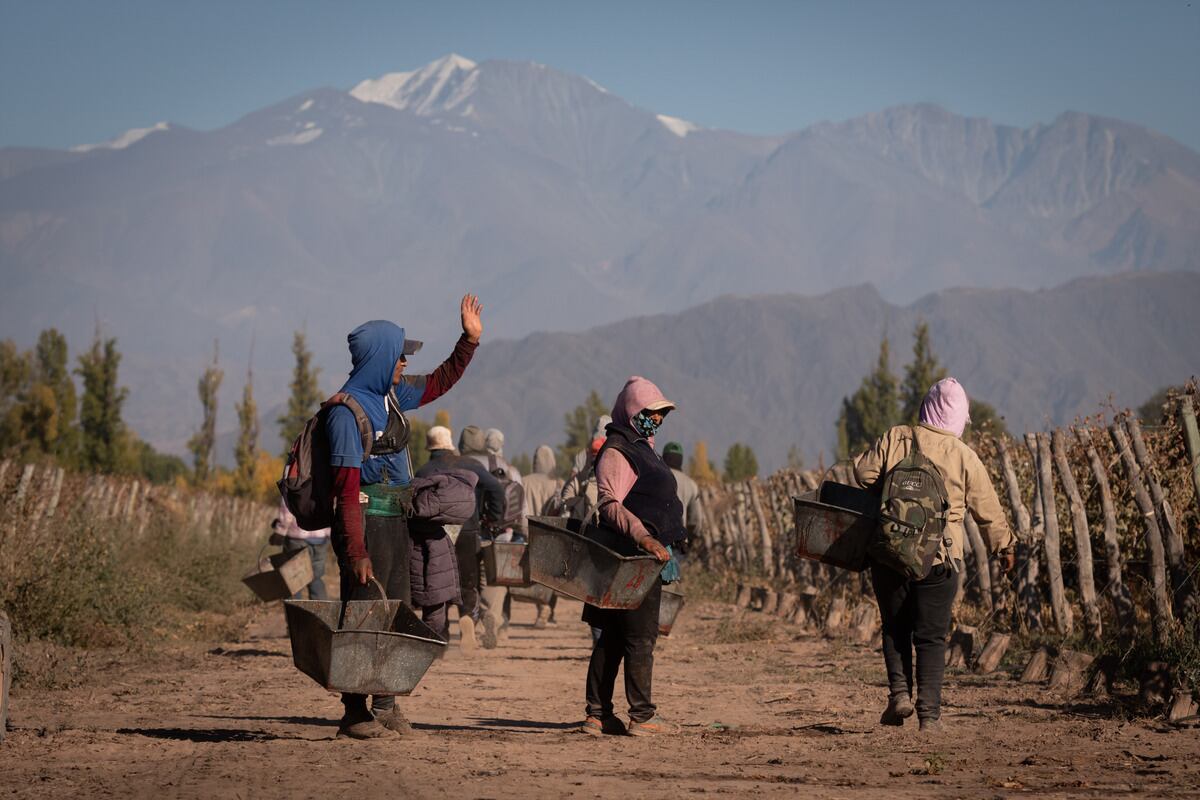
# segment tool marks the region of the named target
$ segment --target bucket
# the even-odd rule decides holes
[[[796,555],[853,571],[863,571],[867,566],[867,548],[877,533],[878,497],[872,493],[858,488],[825,481],[818,492],[793,498],[795,518]]]
[[[310,553],[307,548],[295,551],[285,551],[263,558],[261,549],[256,567],[242,578],[242,582],[247,586],[264,602],[290,598],[303,588],[313,581],[313,571]]]
[[[344,693],[382,695],[409,695],[446,645],[437,633],[423,623],[406,604],[399,600],[382,599],[367,601],[285,601],[285,612],[294,665],[324,688]],[[375,585],[383,596],[383,590],[376,580]]]
[[[535,583],[533,583],[528,586],[520,587],[510,587],[508,593],[509,597],[516,601],[534,603],[541,605],[548,604],[554,595],[554,591],[546,586]]]
[[[482,547],[484,566],[488,586],[498,586],[521,587],[530,585],[530,570],[526,544],[510,542],[483,542]]]
[[[529,517],[529,565],[532,580],[557,592],[600,608],[627,610],[637,608],[660,575],[665,564],[640,550],[627,537],[583,521],[556,517]]]
[[[668,584],[663,586],[661,595],[659,617],[659,634],[663,636],[669,636],[672,628],[685,601],[682,591],[674,584]]]

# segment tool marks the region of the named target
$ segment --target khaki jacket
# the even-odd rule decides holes
[[[940,471],[944,481],[950,507],[945,534],[951,558],[961,562],[964,556],[964,517],[968,508],[977,523],[985,543],[993,552],[1005,549],[1015,544],[1015,540],[988,473],[976,453],[952,433],[922,423],[914,427],[894,426],[870,448],[856,459],[854,466],[856,478],[863,487],[870,487],[884,474],[907,456],[912,444],[912,430],[916,431],[921,451]]]

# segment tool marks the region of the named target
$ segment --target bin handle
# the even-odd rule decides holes
[[[372,605],[372,609],[368,609],[362,619],[368,618],[375,603],[384,602],[388,599],[383,585],[372,574],[370,582],[378,591],[380,596],[380,600],[368,600]],[[339,615],[338,626],[339,630],[344,629],[350,601],[347,599],[342,601],[341,611]],[[360,627],[362,620],[358,620],[356,623],[350,626],[352,629]]]

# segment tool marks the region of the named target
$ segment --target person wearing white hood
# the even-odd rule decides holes
[[[524,513],[527,518],[531,516],[553,515],[558,505],[558,497],[564,481],[554,476],[557,465],[553,449],[547,445],[541,445],[535,451],[531,473],[523,477],[525,493],[525,506]],[[552,594],[548,603],[537,603],[538,614],[534,628],[544,628],[552,620],[557,596]]]
[[[630,538],[637,545],[667,566],[637,609],[625,611],[585,605],[583,620],[600,632],[595,639],[586,680],[586,719],[581,729],[588,734],[624,734],[646,736],[672,732],[677,728],[660,717],[651,697],[654,650],[657,641],[662,582],[676,579],[678,570],[669,548],[686,537],[682,510],[673,473],[654,449],[654,436],[668,413],[675,407],[651,381],[637,376],[630,377],[615,402],[606,440],[596,459],[600,523]],[[617,671],[622,665],[629,711],[628,727],[616,717],[612,698]]]

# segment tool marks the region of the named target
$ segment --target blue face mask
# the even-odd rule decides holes
[[[657,421],[643,411],[634,416],[631,421],[632,427],[642,436],[648,438],[654,436],[662,423]]]

